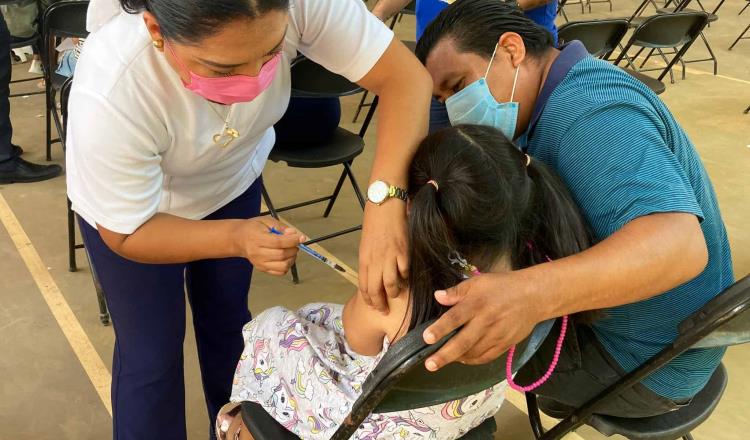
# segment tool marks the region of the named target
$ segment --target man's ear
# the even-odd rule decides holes
[[[526,52],[524,43],[522,38],[519,34],[512,32],[506,32],[499,38],[498,45],[498,50],[502,50],[510,56],[513,67],[517,67],[522,63],[525,58]]]

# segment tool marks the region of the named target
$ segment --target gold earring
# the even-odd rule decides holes
[[[164,46],[164,41],[162,40],[163,39],[153,40],[152,45],[157,49],[162,49]]]

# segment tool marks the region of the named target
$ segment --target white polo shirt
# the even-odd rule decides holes
[[[89,36],[77,65],[70,98],[66,156],[68,193],[75,211],[92,226],[100,225],[115,232],[129,235],[159,211],[191,219],[200,219],[220,208],[244,192],[260,175],[275,141],[273,126],[285,113],[290,95],[290,62],[298,52],[352,81],[358,81],[374,66],[392,40],[393,32],[369,13],[361,0],[291,0],[289,27],[277,74],[270,87],[251,102],[234,105],[228,127],[238,129],[240,136],[224,149],[212,141],[213,135],[222,131],[228,108],[214,104],[185,89],[178,75],[167,63],[163,54],[154,48],[141,16],[119,12]],[[218,109],[222,119],[210,107]],[[90,16],[98,16],[90,9]]]

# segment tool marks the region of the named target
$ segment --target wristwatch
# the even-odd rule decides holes
[[[367,200],[377,205],[380,205],[390,198],[397,198],[406,201],[407,199],[407,192],[403,189],[379,180],[375,180],[369,187],[367,193]]]

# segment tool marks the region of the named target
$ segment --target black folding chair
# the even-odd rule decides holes
[[[56,73],[58,57],[56,47],[62,38],[84,38],[89,34],[86,30],[86,13],[89,1],[64,1],[52,4],[44,13],[42,21],[42,33],[44,41],[42,55],[43,70],[45,76],[46,112],[46,146],[47,160],[51,160],[51,148],[54,143],[63,143],[64,139],[60,135],[63,131],[62,122],[56,110],[57,94],[67,78]],[[53,123],[57,131],[59,138],[52,139],[52,127]]]
[[[585,424],[593,427],[606,436],[618,434],[632,440],[670,440],[677,439],[692,440],[691,432],[709,417],[721,398],[727,382],[727,372],[722,364],[718,367],[706,386],[686,406],[662,415],[644,418],[625,418],[597,415],[596,411],[604,403],[641,381],[679,355],[689,349],[722,347],[750,342],[750,276],[745,276],[713,299],[679,325],[677,339],[641,366],[628,374],[573,412],[546,433],[541,424],[536,396],[531,393],[526,393],[530,421],[536,438],[542,440],[558,440],[568,433]]]
[[[683,60],[683,64],[700,62],[709,61],[713,62],[713,66],[714,75],[716,75],[718,71],[718,61],[707,38],[702,31],[699,35],[709,53],[709,58],[690,60]],[[673,9],[668,7],[671,0],[668,0],[665,8],[658,8],[657,13],[662,14],[676,12],[696,12],[697,10],[688,8],[686,7],[688,2],[681,2],[678,6]],[[715,8],[710,12],[708,12],[708,21],[707,26],[716,21],[718,21],[718,12],[725,0],[720,0]],[[707,12],[699,0],[696,0],[701,10],[700,12]],[[645,63],[651,55],[651,52],[646,58]]]
[[[732,50],[735,45],[741,40],[746,39],[750,39],[750,36],[746,37],[745,35],[750,29],[750,23],[740,34],[737,38],[732,44],[729,48],[729,50]]]
[[[638,57],[645,48],[656,49],[666,64],[666,66],[657,77],[660,82],[666,74],[670,72],[672,68],[684,55],[707,24],[708,14],[701,12],[681,12],[677,13],[664,14],[647,17],[635,30],[630,39],[613,64],[618,65],[624,58],[628,58],[628,62],[632,65],[631,60]],[[677,48],[670,61],[662,50],[666,48]],[[640,48],[634,56],[629,57],[628,52],[633,45]],[[670,82],[675,83],[672,77]]]
[[[626,19],[609,19],[607,20],[597,20],[570,22],[563,25],[558,29],[558,38],[561,44],[574,40],[580,41],[591,55],[607,61],[628,30],[629,24]],[[658,80],[631,69],[620,68],[643,83],[657,94],[663,93],[666,89],[664,84]]]
[[[566,23],[559,27],[558,32],[558,41],[562,44],[570,41],[577,40],[581,42],[592,56],[602,59],[607,60],[625,35],[628,29],[628,21],[624,19],[605,19],[601,20],[578,21]]]
[[[364,146],[364,135],[372,119],[377,106],[377,96],[367,114],[359,133],[355,134],[338,126],[328,143],[314,144],[276,143],[268,158],[275,162],[284,161],[289,167],[300,168],[321,168],[340,165],[344,168],[334,191],[331,195],[279,208],[275,208],[264,184],[262,188],[262,195],[268,209],[264,214],[269,214],[278,219],[281,212],[328,201],[323,217],[328,217],[335,203],[345,181],[349,179],[360,206],[364,209],[365,199],[356,180],[351,167],[353,160],[362,153]],[[291,63],[292,96],[300,98],[322,98],[341,97],[361,93],[363,89],[339,75],[332,73],[321,66],[306,58],[300,57]],[[306,241],[308,245],[356,231],[362,229],[359,225]],[[292,267],[292,276],[295,283],[300,281],[295,263]]]
[[[427,371],[424,367],[424,360],[445,344],[455,332],[433,345],[427,345],[422,338],[423,332],[432,322],[417,327],[392,346],[366,380],[362,387],[362,394],[355,402],[344,424],[336,432],[330,440],[348,440],[371,413],[385,413],[427,407],[463,398],[482,391],[504,380],[506,355],[484,365],[472,366],[457,363],[451,364],[434,373]],[[287,430],[259,405],[251,402],[242,402],[243,422],[256,440],[300,440],[297,436]],[[517,346],[517,353],[523,354],[514,360],[513,371],[517,371],[536,351],[548,334],[553,324],[553,319],[539,324],[528,338]],[[490,418],[461,438],[465,440],[491,440],[496,427],[494,418]]]

